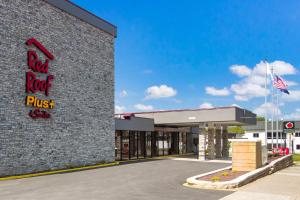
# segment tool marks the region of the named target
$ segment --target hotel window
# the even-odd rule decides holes
[[[296,132],[295,135],[295,137],[300,137],[300,132]]]
[[[300,150],[300,145],[296,145],[296,149],[299,150]]]
[[[286,139],[286,133],[282,133],[282,137],[280,138],[285,139]]]
[[[253,133],[253,138],[259,138],[259,133]]]

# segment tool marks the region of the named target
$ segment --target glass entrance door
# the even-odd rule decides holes
[[[151,140],[152,140],[151,135],[152,135],[151,132],[146,132],[146,157],[152,157],[152,156],[151,147],[152,149]]]
[[[152,132],[151,135],[151,153],[152,157],[158,156],[157,143],[157,134],[158,136],[157,132]]]
[[[121,144],[121,153],[122,151],[121,158],[123,160],[128,160],[129,158],[129,132],[127,131],[122,131]]]
[[[137,136],[138,136],[137,138],[138,142],[137,140],[138,146],[138,158],[145,158],[146,154],[146,133],[144,132],[137,132]]]
[[[137,150],[138,146],[137,145],[137,135],[135,131],[129,131],[129,152],[130,156],[129,154],[129,159],[137,159],[137,152],[138,154]]]
[[[121,142],[122,136],[122,131],[116,131],[115,136],[115,160],[121,160],[122,158],[121,159],[122,155],[121,157],[122,147],[122,140]]]
[[[170,154],[179,154],[179,133],[177,132],[172,132],[171,137],[171,145]]]

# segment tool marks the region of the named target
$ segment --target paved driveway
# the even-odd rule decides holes
[[[159,160],[145,162],[126,164],[118,166],[70,173],[45,176],[16,180],[0,182],[0,199],[7,200],[169,200],[174,200],[178,199],[183,200],[192,200],[196,199],[211,200],[220,198],[230,194],[232,192],[223,191],[203,190],[187,188],[182,186],[186,178],[195,175],[227,166],[229,164],[167,160]]]

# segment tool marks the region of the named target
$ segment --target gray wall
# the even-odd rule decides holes
[[[196,123],[207,122],[214,122],[222,124],[222,123],[227,124],[241,124],[239,123],[246,124],[256,124],[256,115],[249,111],[236,107],[216,107],[218,108],[207,109],[185,110],[163,111],[153,112],[135,113],[135,116],[149,118],[153,118],[155,124],[182,124],[199,125]]]
[[[108,162],[114,161],[114,102],[114,37],[107,33],[79,19],[60,10],[41,0],[0,0],[0,65],[1,69],[0,96],[0,176],[12,175],[95,164],[103,161]],[[25,73],[29,70],[27,64],[27,52],[29,48],[24,43],[33,36],[42,43],[56,57],[49,65],[49,73],[55,76],[48,98],[40,92],[32,94],[42,99],[55,99],[56,107],[50,111],[52,119],[31,119],[27,113],[33,108],[24,106],[25,92]],[[45,74],[37,73],[40,78],[45,78]],[[36,50],[40,57],[44,58],[43,54]]]
[[[154,120],[152,119],[144,118],[132,117],[129,119],[115,119],[115,129],[118,130],[124,130],[141,131],[154,131]]]

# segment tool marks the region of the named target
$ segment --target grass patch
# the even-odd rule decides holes
[[[293,161],[298,162],[300,162],[300,154],[293,154]]]

